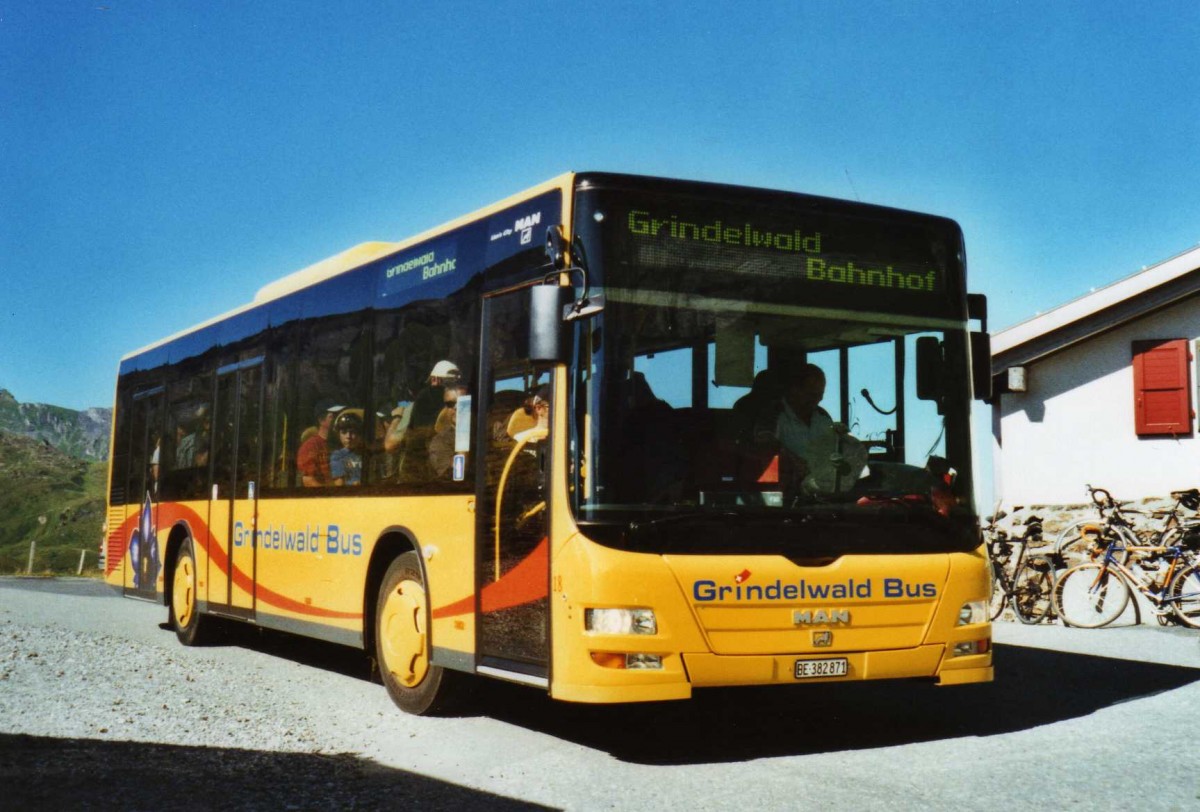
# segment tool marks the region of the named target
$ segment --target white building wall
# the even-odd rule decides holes
[[[997,497],[1005,506],[1086,502],[1085,484],[1107,488],[1117,499],[1126,500],[1165,495],[1174,490],[1200,486],[1200,442],[1195,433],[1186,437],[1138,437],[1135,432],[1133,379],[1131,345],[1134,340],[1188,338],[1190,342],[1200,335],[1200,302],[1193,300],[1154,314],[1050,356],[1027,367],[1028,392],[1005,394],[1000,398],[998,445],[994,448]],[[1197,400],[1196,360],[1192,361],[1190,382],[1193,411]]]

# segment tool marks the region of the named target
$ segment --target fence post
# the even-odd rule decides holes
[[[85,562],[86,553],[86,549],[80,551],[81,553],[77,574],[81,576],[82,572]]]
[[[27,571],[27,575],[32,575],[36,546],[36,540],[31,540],[30,549]]]

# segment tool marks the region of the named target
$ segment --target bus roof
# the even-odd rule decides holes
[[[700,181],[693,181],[604,172],[567,172],[510,196],[398,242],[374,241],[364,242],[286,275],[261,287],[250,302],[185,329],[125,355],[121,360],[131,359],[202,329],[370,263],[517,204],[524,200],[554,189],[561,190],[569,206],[572,186],[577,183],[600,187],[632,185],[644,188],[688,188],[725,191],[733,194],[774,195],[807,200],[815,204],[875,211],[888,214],[943,221],[958,228],[957,224],[947,218],[864,203],[809,195],[801,193]],[[564,214],[569,221],[570,211]]]
[[[260,288],[249,303],[201,322],[125,355],[121,361],[133,358],[204,328],[372,262],[516,204],[523,200],[554,189],[568,190],[575,176],[574,172],[568,172],[401,241],[396,242],[374,241],[364,242],[291,273]]]

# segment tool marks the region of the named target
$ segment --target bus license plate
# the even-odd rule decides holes
[[[833,659],[799,660],[795,662],[795,679],[830,677],[839,677],[848,675],[848,660],[844,658],[833,658]]]

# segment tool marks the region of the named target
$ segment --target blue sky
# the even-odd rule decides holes
[[[971,288],[990,296],[993,329],[1010,325],[1200,243],[1200,4],[1193,2],[1021,2],[569,3],[171,2],[0,0],[0,384],[22,400],[79,408],[110,404],[117,361],[122,354],[249,301],[261,285],[364,240],[398,240],[565,171],[601,169],[782,188],[938,213],[958,219],[967,235]]]

